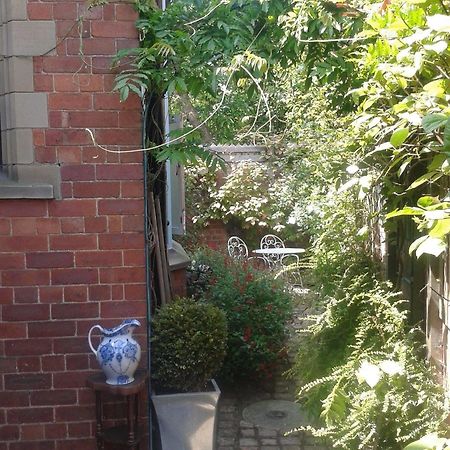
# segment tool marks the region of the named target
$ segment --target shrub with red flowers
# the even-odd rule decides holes
[[[228,349],[219,379],[230,383],[236,379],[245,380],[270,379],[276,366],[285,355],[286,333],[286,322],[291,316],[291,298],[282,284],[267,273],[256,270],[249,265],[233,261],[220,253],[208,249],[197,252],[193,257],[192,272],[196,272],[198,267],[202,267],[203,281],[201,290],[198,285],[192,290],[192,294],[213,304],[225,312],[228,323]]]

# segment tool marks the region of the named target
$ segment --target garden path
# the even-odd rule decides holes
[[[296,386],[292,380],[288,380],[284,374],[292,362],[294,354],[291,350],[287,364],[278,370],[272,383],[264,388],[252,386],[237,386],[223,388],[219,405],[217,439],[216,446],[217,450],[327,450],[326,446],[315,438],[303,432],[286,436],[280,431],[255,425],[244,420],[243,413],[246,407],[257,402],[269,400],[295,401],[296,395]],[[306,326],[305,316],[315,312],[314,304],[315,294],[311,292],[304,292],[298,295],[292,321],[289,325],[290,339],[292,345],[299,336],[295,331]]]

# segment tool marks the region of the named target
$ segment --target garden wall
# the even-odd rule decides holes
[[[85,386],[86,377],[99,368],[87,345],[87,332],[96,323],[108,326],[116,325],[124,318],[133,317],[143,321],[138,337],[145,355],[145,303],[143,170],[141,153],[117,154],[107,153],[93,145],[84,127],[92,128],[99,143],[120,150],[140,147],[140,100],[134,96],[122,104],[112,89],[114,77],[110,70],[111,58],[120,48],[139,45],[134,23],[137,16],[130,5],[118,2],[86,11],[85,1],[62,1],[8,0],[3,6],[11,15],[7,26],[17,40],[17,55],[30,55],[32,74],[26,91],[30,99],[44,99],[42,108],[33,108],[30,114],[42,116],[38,126],[32,128],[32,168],[49,167],[56,169],[60,182],[54,183],[55,199],[23,198],[10,199],[2,194],[0,204],[0,450],[32,450],[95,449],[94,396]],[[54,30],[48,40],[56,42],[55,49],[42,56],[25,52],[39,36],[32,30]],[[120,415],[121,409],[109,407],[111,415]],[[82,28],[76,21],[83,15]],[[25,36],[15,30],[29,30]]]

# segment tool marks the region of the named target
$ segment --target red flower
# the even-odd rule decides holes
[[[249,341],[252,334],[252,331],[250,327],[246,327],[244,331],[243,338],[244,341],[247,342]]]

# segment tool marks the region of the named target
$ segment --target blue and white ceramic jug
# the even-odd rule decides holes
[[[126,319],[118,326],[111,328],[104,328],[99,325],[95,325],[89,330],[88,337],[89,345],[107,378],[106,383],[113,385],[122,385],[130,383],[134,381],[134,374],[138,366],[141,355],[141,349],[139,343],[131,336],[135,327],[140,326],[140,322],[135,319]],[[93,346],[91,340],[91,333],[96,327],[101,331],[103,338],[97,350]]]

